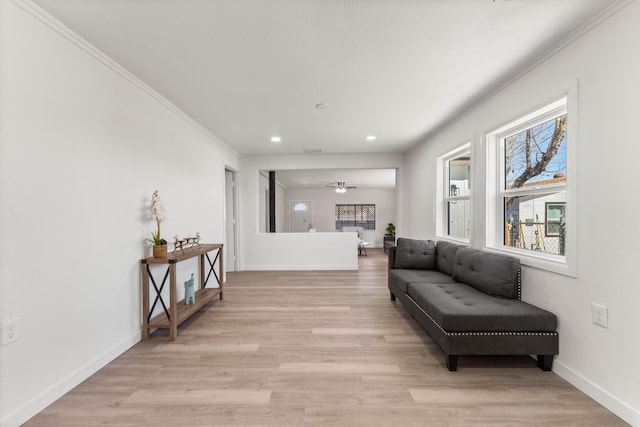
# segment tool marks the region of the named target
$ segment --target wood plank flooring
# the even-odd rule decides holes
[[[65,426],[215,426],[220,425],[329,426],[614,426],[627,424],[553,373],[539,370],[529,357],[460,357],[458,373],[446,370],[443,353],[413,320],[398,301],[391,303],[386,285],[386,257],[381,250],[369,249],[368,256],[359,257],[360,271],[254,272],[229,273],[224,300],[212,302],[179,328],[178,339],[174,343],[158,333],[149,342],[141,342],[27,422],[24,426]]]

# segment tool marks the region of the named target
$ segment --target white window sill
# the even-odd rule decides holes
[[[500,248],[488,247],[483,248],[489,252],[513,256],[519,259],[522,265],[523,265],[572,277],[576,277],[576,273],[575,264],[571,265],[565,257],[551,254],[544,254],[532,251],[502,247]]]

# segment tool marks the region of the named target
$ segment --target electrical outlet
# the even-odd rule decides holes
[[[608,326],[608,311],[607,307],[596,303],[592,303],[592,320],[594,324],[607,328]]]
[[[17,318],[2,322],[2,336],[1,345],[4,346],[12,343],[18,340],[18,319]]]

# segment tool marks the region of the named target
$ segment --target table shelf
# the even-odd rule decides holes
[[[185,305],[184,299],[177,302],[177,322],[178,326],[194,314],[211,301],[222,292],[219,288],[208,288],[195,291],[195,303],[187,305]],[[153,328],[170,328],[171,324],[167,321],[165,313],[160,313],[151,319],[148,324],[148,327]]]

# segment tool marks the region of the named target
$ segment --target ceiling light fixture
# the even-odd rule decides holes
[[[376,136],[374,135],[368,135],[366,138],[367,141],[372,141],[376,140]]]
[[[335,189],[336,193],[338,193],[343,194],[341,193],[346,193],[346,188],[342,187],[338,187]]]
[[[281,141],[281,137],[277,136],[273,136],[272,138],[271,136],[271,142],[276,143],[282,142]]]

